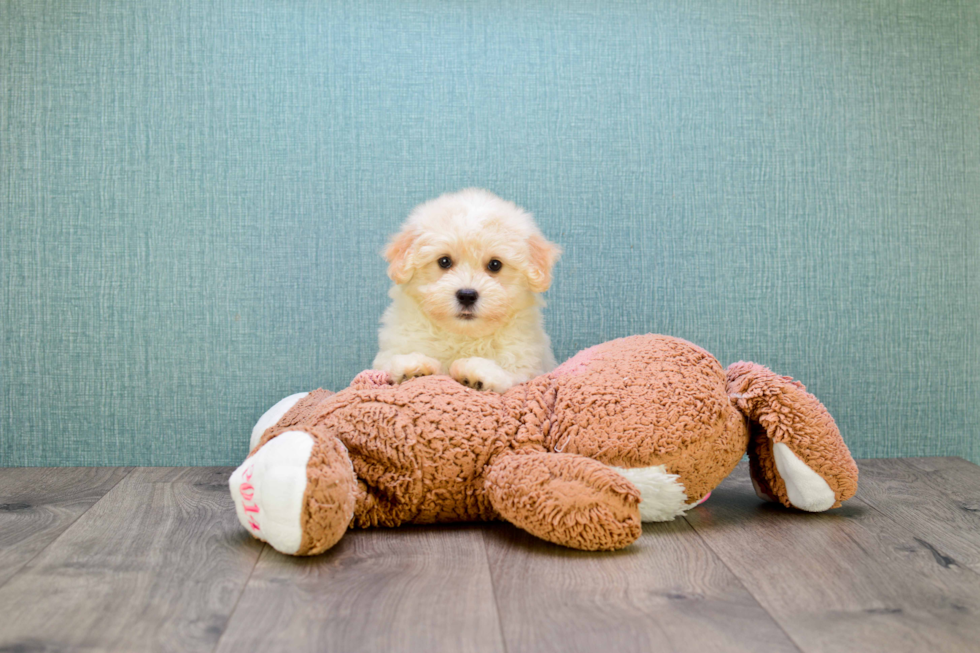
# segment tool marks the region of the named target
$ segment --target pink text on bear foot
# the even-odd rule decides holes
[[[259,513],[258,505],[254,501],[254,488],[250,481],[252,477],[254,465],[250,465],[243,473],[244,482],[240,484],[239,491],[243,501],[242,503],[243,509],[247,514],[247,518],[250,526],[254,531],[259,531],[260,528],[252,513]]]

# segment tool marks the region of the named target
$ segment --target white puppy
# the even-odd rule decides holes
[[[529,213],[487,191],[470,189],[444,195],[417,206],[384,251],[389,277],[396,283],[388,293],[393,301],[383,315],[379,338],[380,349],[372,367],[388,371],[397,383],[419,376],[448,373],[456,380],[475,389],[503,392],[514,385],[550,370],[556,365],[550,341],[543,327],[540,295],[550,287],[552,268],[562,250],[544,238]]]

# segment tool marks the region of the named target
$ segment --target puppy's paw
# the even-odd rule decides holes
[[[388,370],[394,383],[401,383],[416,377],[442,374],[441,363],[435,359],[420,353],[393,356]]]
[[[450,375],[456,380],[462,384],[475,389],[483,391],[488,390],[500,393],[504,392],[514,385],[513,375],[503,369],[491,360],[479,357],[471,357],[454,361],[450,369]]]

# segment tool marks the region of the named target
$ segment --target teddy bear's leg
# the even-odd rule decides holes
[[[295,555],[311,555],[323,552],[335,544],[345,532],[353,517],[356,495],[356,479],[344,445],[332,435],[319,433],[316,428],[303,427],[282,432],[268,440],[230,476],[229,485],[240,522],[256,538],[267,542],[279,552]]]
[[[773,442],[761,426],[756,424],[748,452],[750,459],[750,472],[754,488],[758,496],[765,500],[782,503],[808,512],[821,512],[833,507],[837,500],[835,492],[823,478],[796,456],[785,442]],[[785,501],[779,497],[785,495]]]
[[[261,437],[267,429],[273,426],[292,408],[302,399],[308,395],[308,392],[301,392],[289,396],[279,401],[265,412],[259,419],[252,430],[249,446],[250,452],[258,444]]]
[[[574,454],[540,453],[535,452],[506,454],[491,465],[486,478],[486,486],[491,503],[503,518],[536,536],[555,543],[583,550],[613,550],[627,546],[638,538],[641,532],[640,493],[629,481],[608,466],[595,460]]]
[[[839,506],[856,492],[858,471],[836,425],[824,406],[799,383],[787,377],[779,376],[764,367],[753,363],[740,362],[728,367],[728,394],[749,421],[750,434],[749,453],[751,474],[757,494],[761,497],[806,511],[818,512]]]
[[[664,465],[633,468],[610,467],[632,483],[640,492],[641,500],[639,509],[642,522],[660,522],[671,521],[697,504],[688,504],[685,489],[678,475],[668,473]],[[707,497],[702,497],[699,503]]]

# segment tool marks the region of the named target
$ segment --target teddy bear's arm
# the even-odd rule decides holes
[[[777,374],[758,364],[738,361],[727,369],[728,394],[749,421],[750,439],[748,450],[752,478],[758,496],[806,511],[818,512],[837,507],[857,491],[858,470],[833,419],[824,406],[797,381]]]
[[[486,487],[493,507],[506,520],[536,536],[555,543],[583,550],[612,550],[625,547],[637,539],[641,531],[639,508],[640,496],[636,488],[605,464],[579,455],[535,452],[508,454],[495,461],[487,472]]]

